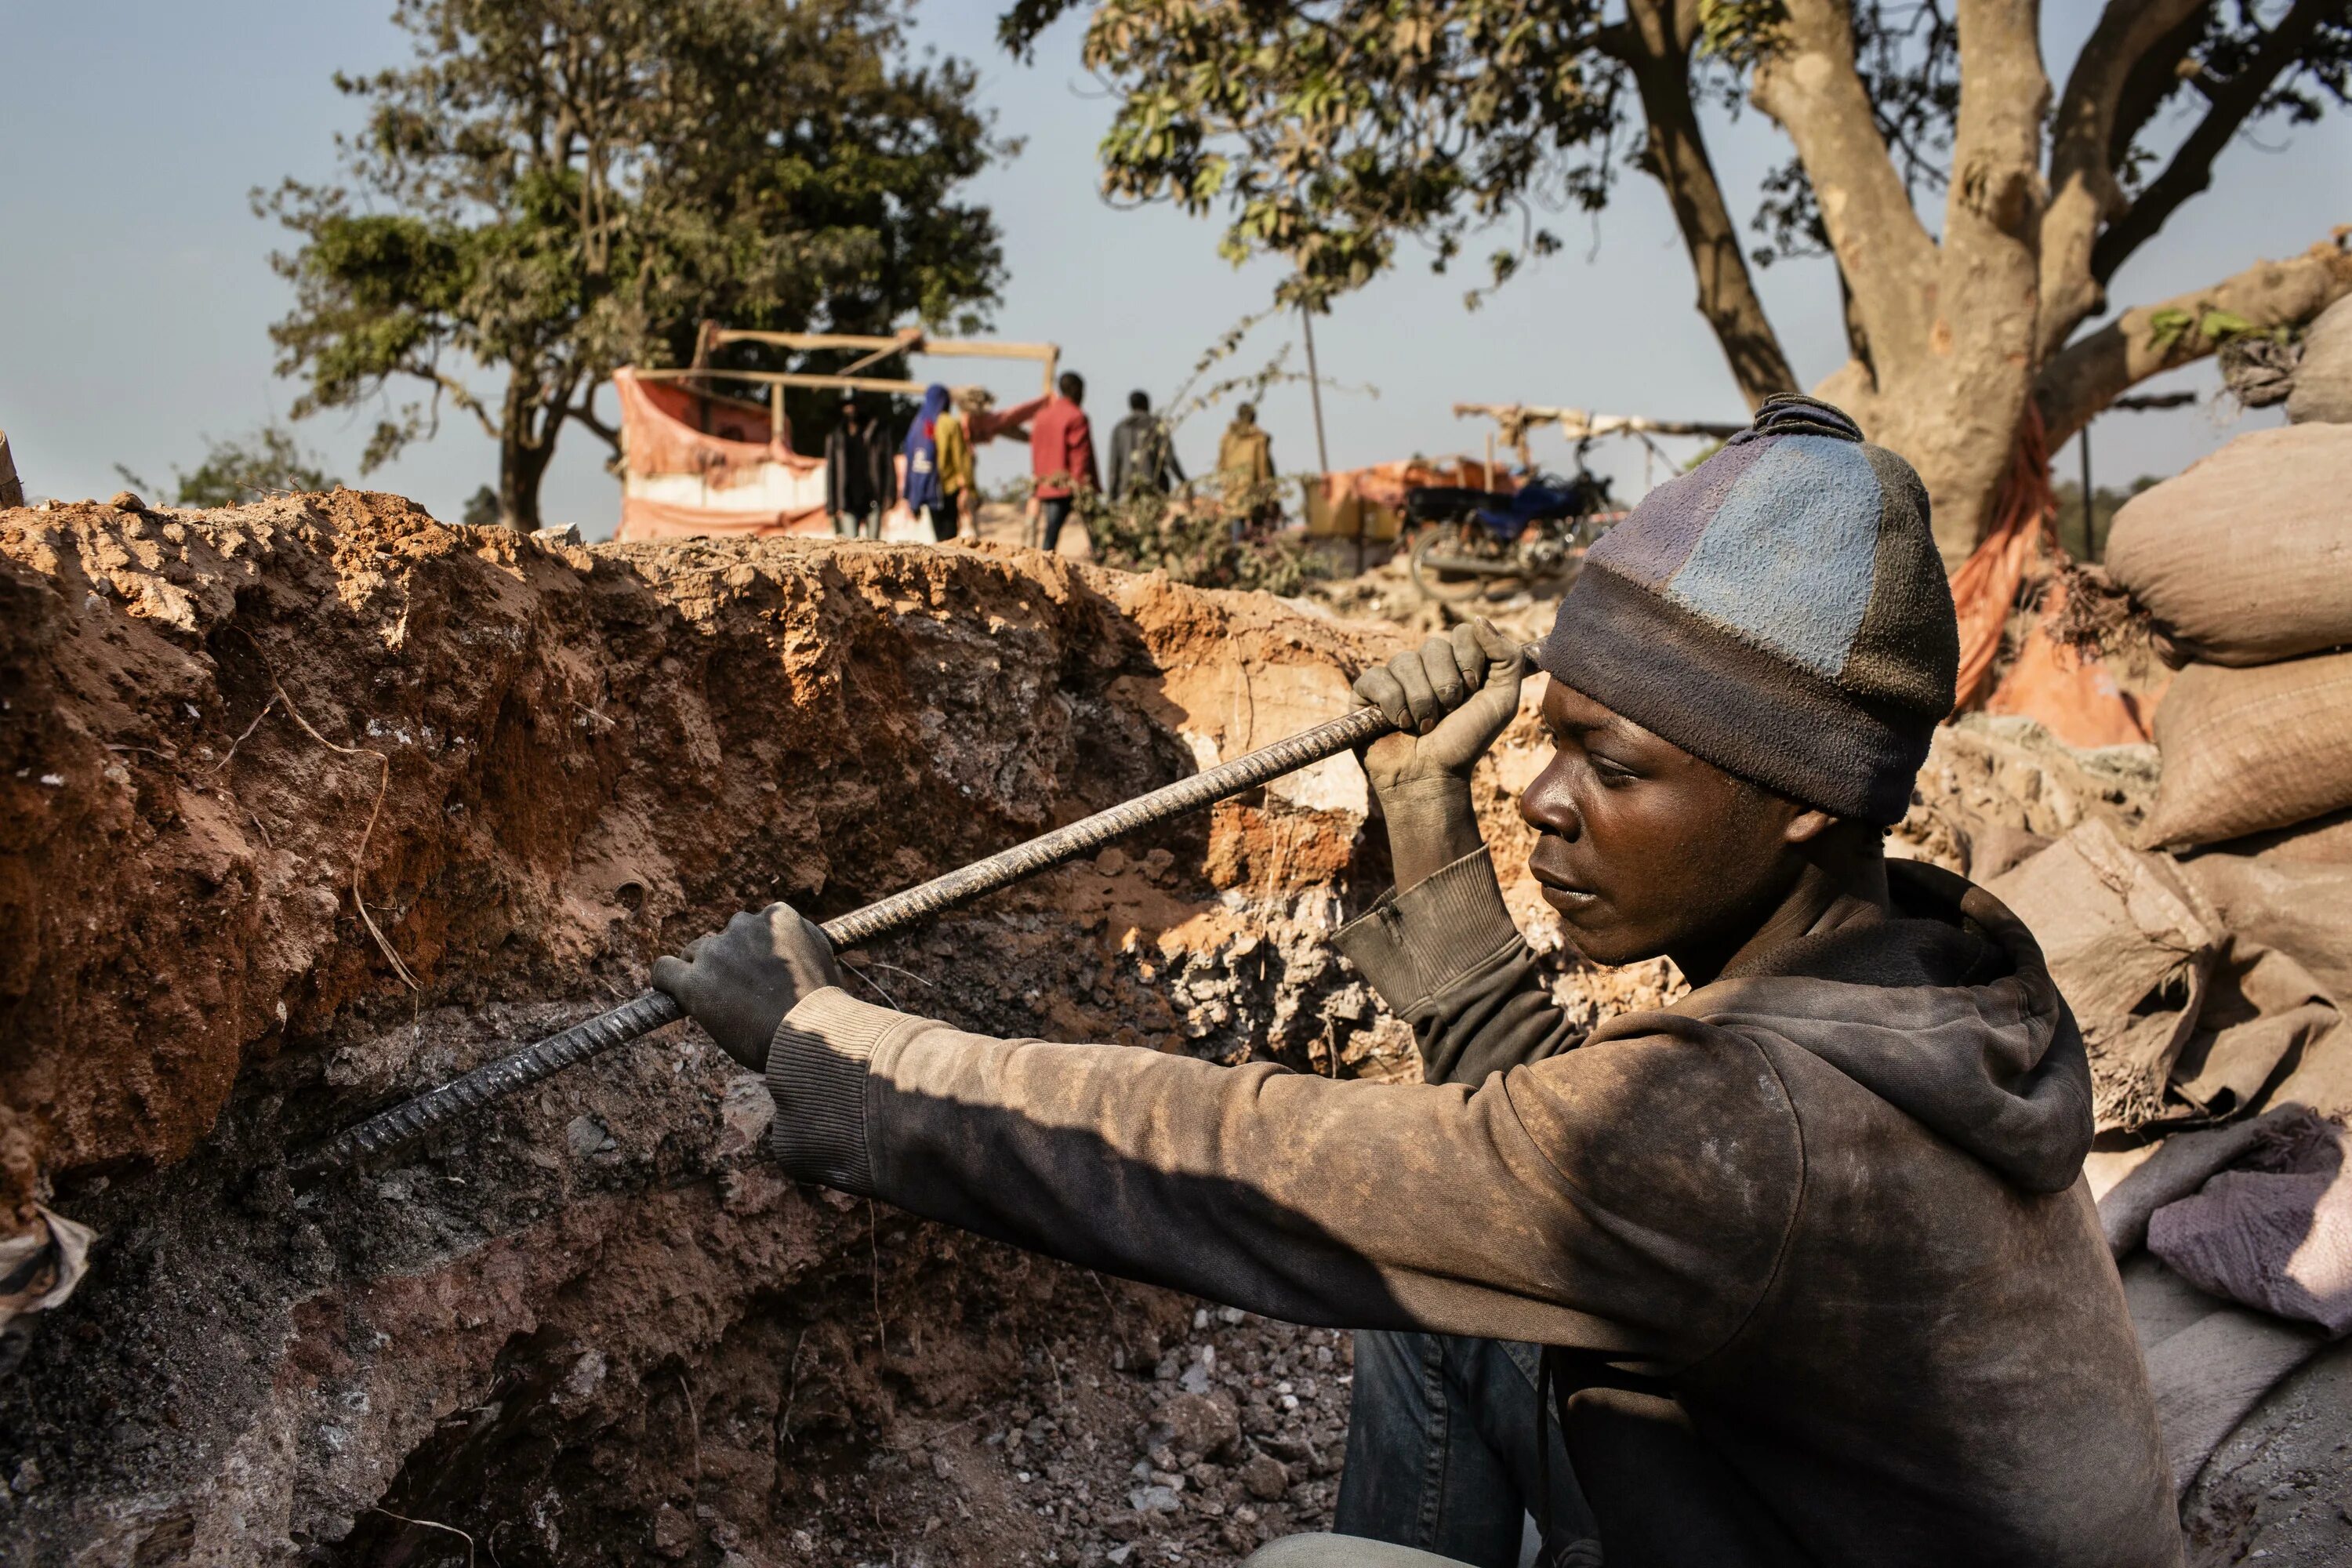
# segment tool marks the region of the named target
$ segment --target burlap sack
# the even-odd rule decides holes
[[[2250,432],[2175,477],[2132,498],[2116,513],[2105,560],[2105,569],[2193,658],[2231,667],[2263,664],[2352,643],[2352,425],[2315,424]]]
[[[2289,418],[2298,424],[2309,422],[2352,424],[2352,297],[2335,302],[2314,321],[2305,338],[2285,408]]]
[[[2148,847],[2207,845],[2308,821],[2352,805],[2352,653],[2316,656],[2246,669],[2192,664],[2175,679],[2158,710],[2154,725],[2162,764],[2157,800],[2140,837]]]

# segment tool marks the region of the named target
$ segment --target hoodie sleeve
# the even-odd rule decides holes
[[[1413,1026],[1426,1081],[1477,1085],[1496,1071],[1544,1059],[1576,1046],[1582,1037],[1551,998],[1534,958],[1503,901],[1488,849],[1481,847],[1401,892],[1393,893],[1337,933],[1336,944],[1396,1014]]]
[[[1234,1068],[1138,1048],[992,1039],[868,1005],[831,988],[803,1000],[777,1030],[767,1075],[779,1109],[772,1144],[789,1173],[1061,1258],[1295,1321],[1360,1328],[1411,1328],[1593,1348],[1662,1374],[1700,1359],[1729,1338],[1769,1282],[1799,1190],[1797,1131],[1784,1089],[1760,1050],[1741,1037],[1670,1015],[1654,1016],[1659,1032],[1589,1047],[1498,1075],[1481,1087],[1329,1080],[1259,1063]]]

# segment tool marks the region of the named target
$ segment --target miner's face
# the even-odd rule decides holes
[[[1521,799],[1521,816],[1541,834],[1528,866],[1578,950],[1594,963],[1614,965],[1680,950],[1736,948],[1780,905],[1802,868],[1790,827],[1809,808],[1727,773],[1555,679],[1549,681],[1541,714],[1557,751]]]

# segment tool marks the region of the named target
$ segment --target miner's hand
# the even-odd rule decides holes
[[[1513,719],[1527,663],[1518,645],[1483,617],[1362,674],[1353,687],[1360,704],[1379,707],[1399,728],[1365,747],[1360,758],[1387,824],[1397,885],[1404,889],[1477,847],[1482,841],[1468,793],[1469,772]]]
[[[781,901],[761,911],[738,913],[721,932],[692,942],[680,956],[656,959],[651,983],[677,1001],[733,1059],[753,1070],[763,1070],[772,1040],[780,1024],[802,998],[817,990],[841,984],[841,972],[822,931]]]

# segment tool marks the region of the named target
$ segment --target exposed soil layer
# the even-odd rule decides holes
[[[1225,1357],[1202,1397],[1230,1402],[1241,1436],[1151,1479],[1155,1413],[1181,1379],[1195,1304],[1024,1257],[779,1180],[758,1153],[766,1095],[683,1026],[547,1085],[395,1163],[295,1194],[274,1162],[369,1110],[638,989],[651,956],[773,897],[823,918],[1342,710],[1348,673],[1390,641],[1262,596],[1204,594],[1017,551],[769,542],[588,549],[439,523],[398,497],[344,492],[201,515],[68,506],[0,514],[0,1237],[43,1203],[100,1229],[90,1276],[0,1391],[0,1557],[44,1563],[462,1562],[467,1531],[503,1563],[793,1561],[1097,1559],[1146,1534],[1228,1556],[1328,1507],[1345,1343],[1253,1320],[1202,1330]],[[1408,1036],[1328,950],[1328,932],[1385,881],[1359,773],[1345,757],[854,956],[855,984],[969,1026],[1382,1077],[1411,1073]],[[1045,1483],[986,1477],[1005,1402],[1032,1404]],[[1499,833],[1533,739],[1525,719],[1480,790]],[[1020,1514],[1021,1487],[1050,1484],[1075,1515]],[[1606,982],[1654,995],[1664,973]]]

